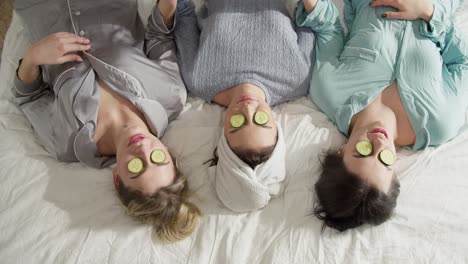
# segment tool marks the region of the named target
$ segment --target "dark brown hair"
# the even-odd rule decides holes
[[[258,165],[266,161],[270,158],[273,151],[276,145],[275,143],[275,145],[258,150],[260,151],[254,150],[233,149],[234,154],[247,164],[253,169]],[[211,166],[216,166],[219,158],[217,154],[217,146],[214,150],[213,154],[213,158],[205,162],[204,163],[204,164],[209,163],[211,168]]]
[[[143,223],[152,225],[155,233],[158,237],[164,241],[175,241],[183,239],[189,236],[196,228],[201,214],[198,208],[192,203],[188,201],[189,195],[186,179],[177,173],[174,183],[159,190],[151,196],[145,196],[142,192],[135,190],[128,189],[121,181],[117,188],[118,195],[122,203],[126,206],[128,214]]]
[[[259,150],[251,149],[243,149],[239,148],[239,149],[234,148],[233,151],[241,160],[247,164],[254,170],[256,166],[261,164],[269,159],[275,147],[275,145],[267,147],[266,147]]]
[[[322,166],[323,170],[315,186],[316,195],[318,199],[314,206],[314,215],[325,222],[323,227],[327,226],[342,231],[359,226],[366,223],[374,225],[378,225],[386,221],[391,216],[392,212],[396,205],[396,201],[399,194],[399,183],[394,175],[391,185],[387,193],[381,191],[365,182],[359,177],[349,172],[346,168],[342,158],[337,152],[326,154]]]

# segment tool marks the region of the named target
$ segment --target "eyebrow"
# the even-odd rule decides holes
[[[353,157],[361,159],[364,158],[368,158],[371,156],[364,156],[357,154],[359,155],[353,155]]]
[[[138,174],[133,176],[129,177],[131,179],[135,179],[139,177],[144,173],[146,169],[144,170]],[[158,164],[158,166],[165,166],[169,164],[169,162],[165,162],[167,163]]]
[[[139,177],[143,174],[144,171],[134,176],[131,176],[130,179],[135,179]]]
[[[244,127],[246,126],[243,126],[239,128],[235,128],[230,131],[230,134],[232,134],[238,131]],[[259,125],[254,123],[254,125],[258,126],[263,128],[272,129],[272,127],[267,125]]]

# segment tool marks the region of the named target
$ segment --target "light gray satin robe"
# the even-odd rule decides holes
[[[26,84],[16,77],[13,90],[18,105],[32,125],[40,141],[55,158],[62,161],[80,161],[89,166],[98,168],[107,166],[116,161],[113,157],[97,156],[97,147],[93,139],[97,118],[99,99],[97,81],[98,76],[114,91],[126,98],[136,106],[144,115],[153,133],[158,136],[162,136],[169,121],[173,119],[180,113],[186,100],[186,90],[180,76],[176,60],[173,40],[169,38],[162,41],[148,34],[145,39],[145,28],[137,13],[137,0],[16,0],[14,6],[17,13],[23,20],[33,43],[50,34],[62,31],[71,32],[91,40],[91,48],[88,52],[80,53],[85,62],[79,63],[75,62],[58,65],[41,65],[42,75],[31,84]]]

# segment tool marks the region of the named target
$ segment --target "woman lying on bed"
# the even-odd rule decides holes
[[[171,41],[160,43],[156,39],[144,39],[144,27],[138,17],[136,1],[124,0],[100,1],[76,1],[73,6],[67,6],[67,1],[46,2],[37,4],[32,1],[15,1],[16,11],[25,21],[34,44],[27,49],[17,71],[14,92],[19,107],[29,120],[41,142],[52,155],[59,160],[68,162],[79,161],[91,167],[101,168],[106,167],[117,161],[117,165],[113,170],[114,182],[122,203],[126,206],[130,215],[141,221],[152,225],[157,235],[164,240],[178,240],[190,235],[196,226],[200,214],[198,208],[187,200],[187,182],[179,173],[167,148],[159,139],[163,134],[169,121],[175,118],[182,109],[186,96],[185,88],[181,80]],[[49,12],[51,4],[62,8],[60,13]]]
[[[175,38],[177,49],[177,56],[183,78],[190,93],[207,101],[216,103],[226,108],[222,135],[217,148],[216,189],[219,199],[231,210],[239,212],[253,211],[263,207],[267,204],[271,196],[279,194],[285,175],[285,146],[281,131],[273,116],[271,106],[302,96],[307,94],[310,77],[311,54],[314,37],[311,30],[296,28],[288,13],[287,7],[283,0],[209,0],[196,15],[193,2],[189,0],[161,0],[153,11],[152,28],[156,30],[153,34],[164,40]]]
[[[345,2],[345,19],[350,33],[345,39],[336,8],[330,1],[304,0],[304,4],[297,12],[297,24],[311,28],[317,33],[316,57],[310,89],[310,97],[349,139],[337,153],[328,153],[323,163],[323,171],[315,187],[318,198],[315,214],[327,225],[341,231],[367,223],[377,225],[388,219],[395,206],[400,186],[393,170],[396,160],[395,146],[408,146],[415,150],[423,149],[430,145],[439,145],[455,137],[463,126],[465,111],[468,105],[468,47],[455,27],[452,16],[458,4],[455,0],[450,1],[408,0],[404,1],[390,0],[354,0]]]

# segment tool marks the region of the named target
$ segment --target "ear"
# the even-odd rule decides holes
[[[171,158],[174,166],[177,167],[178,167],[178,162],[177,164],[178,161],[175,156],[171,155]]]
[[[346,144],[342,144],[339,149],[338,151],[338,155],[342,156],[343,154],[344,148]]]
[[[117,190],[120,185],[120,179],[117,173],[117,169],[115,168],[112,169],[113,178],[114,186]]]
[[[168,153],[169,153],[171,160],[175,167],[176,166],[178,165],[176,165],[177,161],[170,148],[166,146],[165,146]]]

